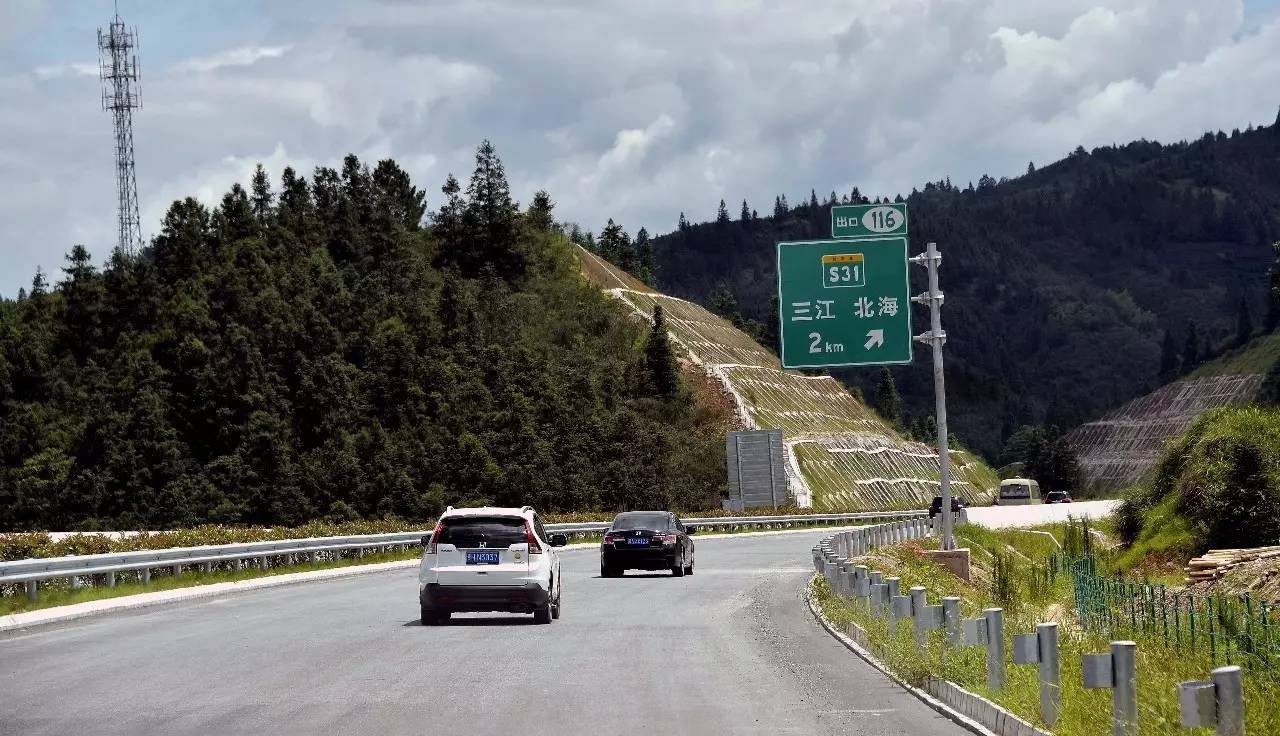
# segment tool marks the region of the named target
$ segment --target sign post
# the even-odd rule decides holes
[[[944,298],[937,282],[941,256],[935,243],[929,243],[924,254],[908,258],[908,216],[905,202],[832,206],[832,240],[777,243],[781,361],[784,368],[823,368],[911,363],[913,341],[929,344],[932,349],[942,506],[942,549],[955,549],[950,481],[942,347],[947,337],[941,327],[940,311]],[[910,297],[907,269],[908,261],[928,268],[928,292]],[[930,332],[911,336],[910,303],[930,305]]]
[[[949,480],[949,456],[942,347],[946,339],[946,333],[941,328],[941,307],[944,301],[943,292],[939,289],[938,270],[942,258],[935,242],[928,242],[925,253],[911,258],[911,262],[925,266],[928,272],[928,292],[911,298],[914,303],[928,304],[930,309],[930,331],[914,337],[916,341],[932,345],[932,350],[937,432],[940,472],[940,484],[942,527],[942,550],[955,550],[953,530],[952,497]]]

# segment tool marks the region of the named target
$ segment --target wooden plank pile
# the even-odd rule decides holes
[[[1280,557],[1280,545],[1254,548],[1211,550],[1203,556],[1192,559],[1184,569],[1187,574],[1186,584],[1218,579],[1233,567],[1256,560]]]

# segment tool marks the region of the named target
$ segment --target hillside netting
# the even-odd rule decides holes
[[[1083,425],[1066,435],[1065,439],[1076,452],[1081,472],[1081,481],[1088,488],[1101,491],[1117,490],[1136,483],[1152,468],[1166,442],[1187,430],[1202,413],[1214,408],[1247,402],[1255,396],[1264,378],[1260,373],[1206,377],[1177,381],[1137,399],[1096,421]]]
[[[740,419],[746,428],[782,428],[788,462],[788,477],[798,503],[824,511],[920,508],[939,491],[940,473],[937,451],[928,445],[907,440],[833,377],[782,370],[777,356],[723,318],[692,302],[660,294],[592,253],[582,250],[583,269],[589,278],[632,307],[639,316],[651,321],[655,305],[661,304],[674,342],[686,351],[688,359],[719,381],[733,398]],[[969,452],[951,450],[953,490],[971,503],[990,503],[999,480],[994,472]]]

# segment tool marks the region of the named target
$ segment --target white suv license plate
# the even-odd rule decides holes
[[[500,564],[500,553],[496,551],[467,551],[465,560],[467,565],[495,565]]]

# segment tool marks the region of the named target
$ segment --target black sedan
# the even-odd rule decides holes
[[[943,498],[939,495],[935,495],[931,503],[929,511],[930,520],[939,514],[942,508]],[[951,503],[952,511],[957,513],[968,506],[962,499],[957,496],[953,495],[951,499]]]
[[[660,511],[635,511],[619,514],[605,534],[601,545],[600,571],[601,577],[620,577],[627,569],[654,570],[669,569],[676,578],[694,572],[694,545],[689,536],[694,533],[694,529],[686,527],[674,513]]]

